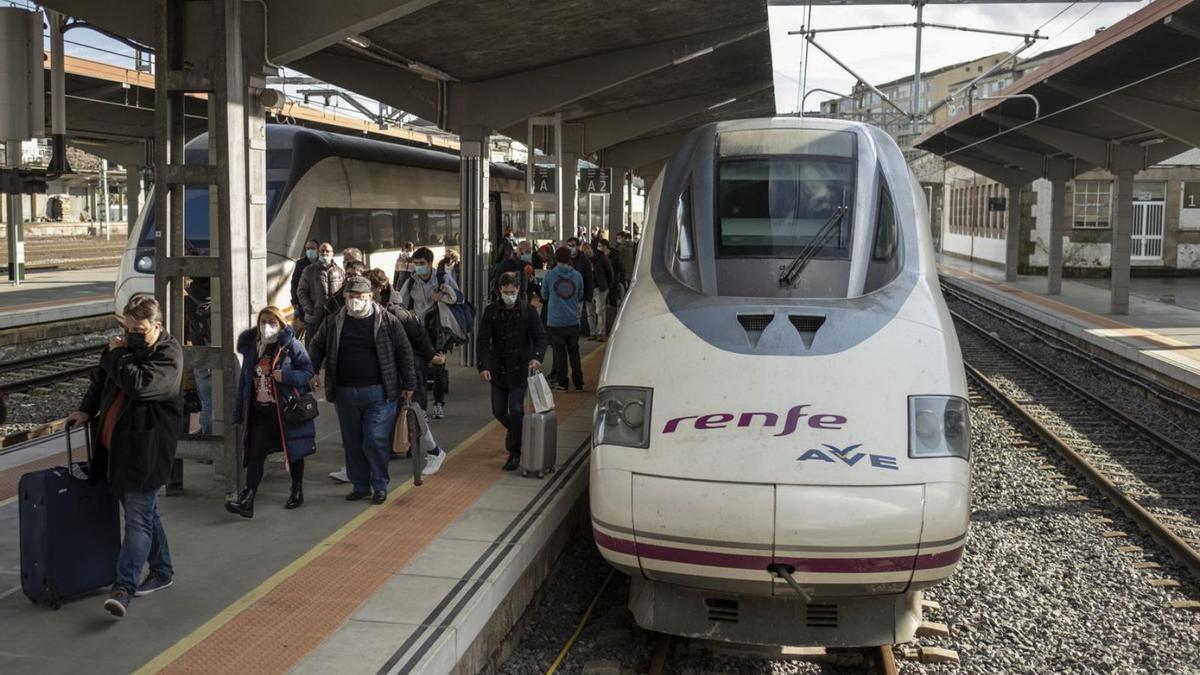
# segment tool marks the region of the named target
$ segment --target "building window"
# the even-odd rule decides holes
[[[1105,229],[1110,227],[1112,200],[1112,181],[1076,181],[1074,185],[1073,208],[1073,227],[1078,228],[1090,228]]]

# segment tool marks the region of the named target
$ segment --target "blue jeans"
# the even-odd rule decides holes
[[[200,429],[199,433],[207,435],[212,433],[213,394],[211,369],[195,368],[194,374],[197,392],[201,402],[200,423]]]
[[[389,483],[388,461],[390,452],[390,440],[398,411],[398,402],[385,399],[382,384],[365,387],[337,387],[335,391],[335,407],[338,417],[343,442],[347,475],[355,491],[364,492],[369,490],[386,491]]]
[[[141,583],[142,568],[148,561],[150,572],[169,578],[174,575],[167,540],[157,508],[157,490],[141,492],[125,492],[119,496],[123,506],[125,527],[124,537],[117,560],[116,579],[112,588],[126,590],[131,597]]]

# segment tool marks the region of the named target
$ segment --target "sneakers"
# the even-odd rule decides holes
[[[142,597],[167,588],[173,585],[173,578],[155,573],[152,571],[140,585],[133,595],[136,597]]]
[[[446,452],[438,447],[438,454],[429,454],[426,458],[426,464],[422,471],[422,476],[429,476],[437,473],[446,456]]]
[[[444,404],[435,402],[432,408],[432,417],[435,419],[443,419],[445,416],[444,408]]]
[[[117,618],[121,618],[126,615],[131,599],[127,591],[123,589],[114,589],[104,604],[104,609]]]
[[[348,477],[346,467],[343,467],[337,471],[329,473],[329,477],[334,480],[341,483],[349,483],[350,481]]]

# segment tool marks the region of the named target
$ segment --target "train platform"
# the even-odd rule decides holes
[[[113,288],[120,268],[109,267],[74,270],[31,270],[20,285],[0,280],[0,329],[5,329],[103,315],[111,315],[113,311]]]
[[[332,482],[326,475],[342,466],[340,434],[332,405],[322,401],[318,427],[318,452],[306,461],[305,504],[295,512],[283,510],[290,482],[281,462],[270,461],[252,520],[227,514],[211,466],[187,461],[183,493],[159,500],[176,573],[173,588],[133,602],[126,618],[117,621],[102,610],[106,590],[67,602],[59,611],[31,604],[20,591],[16,486],[21,473],[65,462],[63,438],[0,456],[0,626],[0,673],[328,673],[446,673],[457,667],[475,673],[494,654],[522,613],[576,526],[583,524],[594,390],[604,349],[585,340],[585,391],[557,395],[558,470],[542,479],[502,471],[504,429],[491,419],[489,390],[472,368],[452,367],[446,418],[432,422],[434,434],[449,454],[439,472],[413,487],[409,461],[392,460],[389,500],[381,506],[343,500],[350,487]]]
[[[1045,276],[1021,275],[1016,282],[1004,282],[1004,270],[943,255],[937,259],[941,275],[951,284],[981,295],[1003,306],[1069,335],[1094,348],[1117,355],[1150,371],[1159,379],[1181,383],[1191,390],[1200,390],[1200,278],[1138,278],[1132,280],[1129,315],[1108,315],[1110,296],[1106,279],[1063,279],[1061,295],[1051,296],[1046,293]]]

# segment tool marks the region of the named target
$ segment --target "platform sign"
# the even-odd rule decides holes
[[[1182,208],[1187,209],[1200,209],[1200,182],[1191,181],[1183,182],[1183,193]]]
[[[533,168],[533,193],[547,193],[552,194],[556,192],[556,179],[557,167],[548,167],[535,165]]]
[[[606,194],[610,193],[612,169],[590,168],[579,169],[578,180],[578,192],[582,194],[590,194],[595,193]]]

